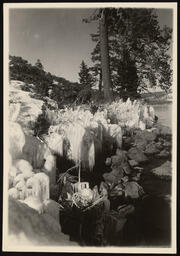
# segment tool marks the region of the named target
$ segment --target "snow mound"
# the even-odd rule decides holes
[[[36,121],[37,117],[42,113],[42,109],[41,109],[45,101],[41,100],[35,99],[31,97],[31,93],[22,90],[22,85],[24,85],[24,83],[19,81],[10,81],[9,92],[10,112],[9,119],[10,119],[19,123],[27,134],[32,134],[31,127],[32,123]]]

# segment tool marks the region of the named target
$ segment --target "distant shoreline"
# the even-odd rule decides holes
[[[170,101],[151,101],[147,102],[148,104],[155,105],[159,105],[168,104],[172,104],[172,101],[168,100]]]
[[[149,93],[143,94],[141,95],[142,99],[143,99],[149,104],[157,105],[170,104],[172,103],[172,98],[170,94],[166,94],[165,92],[158,92],[154,93]]]

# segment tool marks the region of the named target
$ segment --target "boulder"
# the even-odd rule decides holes
[[[117,185],[110,191],[109,195],[112,199],[113,198],[119,197],[123,195],[123,186],[121,183]]]
[[[77,243],[69,241],[69,236],[63,234],[57,217],[53,216],[48,210],[44,214],[40,214],[32,208],[31,209],[28,205],[13,199],[13,198],[9,197],[9,205],[8,203],[9,208],[8,221],[9,227],[8,246],[12,244],[12,248],[15,244],[17,250],[17,246],[21,244],[21,245],[25,246],[29,245],[40,246],[50,246],[55,245],[53,246],[66,245],[68,246],[73,245],[77,245]],[[26,237],[26,241],[19,235],[22,234]],[[48,205],[47,207],[44,209],[47,209]],[[12,239],[13,236],[13,241]]]
[[[166,149],[165,149],[161,150],[161,151],[157,156],[161,158],[165,158],[169,157],[171,153]]]
[[[123,176],[123,172],[122,168],[118,167],[120,168],[116,167],[118,168],[114,169],[109,173],[105,173],[104,172],[103,177],[106,183],[111,184],[118,183],[118,181],[120,181]]]
[[[14,166],[16,167],[18,173],[21,173],[25,176],[24,177],[28,178],[32,176],[33,174],[33,169],[29,162],[23,159],[18,159],[14,162]]]
[[[157,124],[156,127],[158,130],[158,134],[164,136],[173,134],[172,133],[171,128],[170,127],[159,124]]]
[[[156,147],[156,143],[154,142],[152,142],[147,145],[145,150],[144,153],[148,155],[158,154],[159,153],[159,149]]]
[[[125,197],[129,197],[133,199],[136,199],[143,195],[144,193],[143,189],[137,182],[133,181],[127,181],[129,182],[125,182],[124,185],[123,183],[125,192]]]
[[[18,83],[18,81],[11,81],[9,88],[9,98],[11,103],[10,106],[14,107],[16,103],[17,104],[20,104],[20,108],[17,116],[16,117],[16,122],[18,122],[21,126],[23,130],[26,134],[31,135],[33,134],[32,123],[36,123],[34,122],[36,121],[38,116],[42,113],[42,107],[45,101],[33,98],[32,99],[30,92],[24,91],[22,89],[23,82]]]
[[[113,169],[118,167],[122,167],[127,161],[127,155],[126,151],[123,151],[119,149],[116,151],[116,155],[111,156],[111,163],[112,161],[111,168]]]
[[[158,155],[158,157],[165,158],[170,156],[170,152],[166,149],[162,150]]]
[[[148,141],[144,139],[140,139],[142,140],[136,141],[136,143],[134,143],[134,147],[135,146],[139,149],[143,151],[145,150],[148,143]]]
[[[127,154],[128,156],[131,160],[135,160],[136,162],[141,163],[148,161],[148,159],[145,155],[142,150],[137,148],[138,147],[132,147],[128,152]]]
[[[161,150],[165,147],[164,146],[162,141],[158,141],[156,144],[156,148],[160,150]]]
[[[119,156],[115,155],[113,155],[112,157],[111,155],[112,164],[117,165],[119,164],[119,166],[121,162],[121,158]]]
[[[157,136],[157,133],[152,130],[146,130],[142,131],[138,131],[135,136],[134,141],[134,145],[138,148],[144,151],[145,150],[147,145],[152,142],[156,140]]]
[[[135,143],[137,143],[141,141],[142,140],[146,140],[147,142],[151,142],[155,140],[156,140],[157,136],[157,133],[153,130],[148,131],[150,130],[145,130],[143,131],[138,131],[136,134],[134,140],[135,138]]]
[[[135,167],[138,166],[138,162],[137,162],[134,160],[128,160],[128,164],[129,163],[131,167]]]
[[[116,151],[116,154],[122,162],[128,161],[127,160],[127,152],[118,148]]]
[[[166,148],[170,148],[172,145],[172,143],[168,141],[164,141],[163,146]]]
[[[106,183],[111,184],[115,183],[116,179],[116,176],[111,173],[105,173],[104,172],[103,177]]]
[[[126,175],[128,175],[132,173],[132,170],[128,163],[126,163],[128,162],[124,163],[122,167]]]

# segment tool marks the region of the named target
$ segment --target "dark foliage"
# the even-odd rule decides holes
[[[44,71],[43,65],[39,59],[35,64],[36,65],[31,65],[28,61],[23,59],[22,57],[10,56],[9,58],[10,62],[9,63],[10,79],[15,80],[19,80],[25,82],[25,84],[22,89],[26,91],[31,91],[31,84],[33,84],[33,92],[32,97],[40,99],[43,99],[44,96],[48,96],[57,102],[60,107],[66,104],[73,103],[76,99],[76,98],[82,87],[79,83],[74,83],[69,81],[64,78],[53,75],[49,72]]]
[[[84,87],[88,87],[91,88],[93,86],[94,82],[93,76],[91,75],[90,70],[87,65],[86,65],[84,61],[83,60],[80,66],[79,79],[80,84]]]
[[[42,107],[42,114],[39,115],[34,125],[34,134],[35,136],[39,136],[39,137],[44,134],[47,133],[49,128],[50,124],[47,119],[46,117],[46,113],[45,109],[46,109],[44,105]]]

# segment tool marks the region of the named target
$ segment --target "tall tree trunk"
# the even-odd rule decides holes
[[[100,20],[99,18],[100,28],[100,46],[101,60],[102,78],[103,84],[104,96],[105,100],[110,101],[112,98],[112,92],[111,90],[112,86],[110,72],[109,52],[108,47],[108,32],[106,18],[106,14],[107,10],[105,9],[103,9],[101,16]]]
[[[102,70],[100,68],[99,73],[99,87],[98,85],[99,89],[100,93],[102,90]]]

